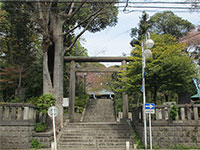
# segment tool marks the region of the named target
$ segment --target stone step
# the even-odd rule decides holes
[[[92,141],[86,142],[88,141],[83,142],[83,141],[81,142],[69,142],[62,144],[59,145],[62,146],[77,146],[81,147],[82,146],[86,147],[86,146],[88,147],[93,146],[104,147],[109,147],[107,146],[115,147],[113,146],[118,147],[124,147],[126,145],[126,141],[114,142],[100,142]]]
[[[114,127],[116,128],[102,128],[104,127],[100,128],[91,128],[89,127],[85,128],[87,127],[83,128],[78,128],[74,127],[76,128],[69,127],[71,128],[66,128],[62,131],[70,131],[68,132],[73,131],[92,131],[90,132],[97,131],[104,131],[102,132],[116,131],[123,132],[130,131],[130,129],[128,127],[126,128]]]
[[[114,147],[108,146],[110,147],[106,146],[99,147],[95,146],[89,146],[91,147],[85,146],[80,147],[78,146],[64,146],[58,147],[58,150],[126,150],[125,144],[124,146],[120,147]],[[132,150],[132,148],[131,148],[128,150]]]
[[[77,147],[73,148],[66,146],[67,147],[58,148],[58,150],[126,150],[126,148],[120,148],[112,147],[114,148],[110,147],[97,148],[95,147],[87,148],[83,148]],[[131,150],[133,149],[128,149]]]
[[[95,139],[130,139],[130,137],[128,136],[118,136],[120,135],[116,136],[109,136],[103,135],[105,136],[95,136]],[[76,139],[94,139],[94,137],[92,136],[81,136],[73,135],[71,136],[67,135],[63,135],[62,138],[67,139],[73,139],[71,140]]]
[[[112,100],[108,99],[92,99],[88,100],[88,101],[85,113],[83,120],[85,122],[96,122],[107,121],[105,122],[110,121],[115,121],[114,109],[113,102]]]
[[[108,122],[106,125],[106,122],[97,122],[89,123],[86,122],[82,123],[71,123],[64,126],[64,127],[71,128],[69,127],[76,128],[128,128],[128,125],[126,124],[114,123],[110,122],[112,123]]]

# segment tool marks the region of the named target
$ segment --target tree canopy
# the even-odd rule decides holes
[[[165,11],[161,13],[157,13],[150,17],[149,16],[145,11],[144,11],[141,18],[137,29],[137,27],[131,29],[131,34],[129,35],[133,38],[130,44],[133,46],[136,44],[139,44],[139,41],[142,40],[147,32],[153,32],[159,34],[168,34],[172,35],[177,38],[177,39],[182,37],[187,34],[187,33],[193,29],[194,29],[194,25],[188,21],[183,19],[180,17],[179,17],[172,12],[170,11]]]
[[[152,31],[158,34],[170,34],[176,37],[177,38],[179,38],[187,34],[187,32],[188,32],[195,28],[193,24],[188,21],[181,18],[176,15],[171,11],[165,11],[161,13],[157,13],[151,17],[149,21],[151,28],[150,26],[150,31]]]
[[[151,39],[153,39],[155,43],[154,47],[151,49],[152,53],[152,57],[146,61],[146,67],[145,72],[146,84],[146,88],[150,99],[157,103],[157,96],[158,92],[168,95],[167,91],[178,94],[184,92],[191,92],[192,83],[192,79],[197,75],[196,66],[189,57],[183,51],[185,48],[185,44],[181,44],[171,35],[166,34],[162,35],[155,34],[151,34]],[[126,79],[120,78],[121,81],[120,84],[125,85],[125,89],[124,87],[123,90],[128,91],[129,94],[135,93],[140,91],[142,82],[142,61],[141,46],[137,45],[132,52],[132,58],[131,56],[132,61],[127,65],[127,71],[121,75],[126,76]]]

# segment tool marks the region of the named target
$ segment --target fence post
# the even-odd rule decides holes
[[[11,110],[11,120],[16,120],[16,107],[12,107]]]
[[[4,107],[0,106],[0,120],[3,120],[3,108]]]
[[[184,122],[185,118],[185,108],[183,107],[184,108],[180,108],[181,114],[181,120],[183,120]]]
[[[199,119],[198,112],[198,108],[196,107],[194,107],[194,120],[198,120]]]
[[[26,120],[30,119],[29,118],[29,107],[24,107],[24,115],[23,119]]]

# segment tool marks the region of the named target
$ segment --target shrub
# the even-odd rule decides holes
[[[34,130],[37,132],[44,132],[46,129],[46,124],[44,123],[40,123],[40,122],[36,124]]]
[[[170,111],[170,118],[171,116],[172,120],[176,120],[175,119],[178,113],[178,109],[176,105],[173,105]]]
[[[50,94],[45,94],[41,96],[37,99],[37,107],[40,109],[38,110],[44,114],[47,114],[49,107],[54,106],[56,101],[55,97]]]
[[[34,148],[39,149],[44,147],[44,145],[40,143],[38,139],[33,139],[32,141],[31,148]]]

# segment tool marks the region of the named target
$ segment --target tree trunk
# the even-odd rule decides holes
[[[48,67],[48,51],[45,51],[44,49],[42,50],[46,52],[43,52],[43,94],[53,94],[53,89],[50,75]]]
[[[53,95],[55,96],[56,100],[56,107],[58,108],[59,112],[57,118],[56,116],[57,127],[62,127],[63,125],[63,109],[62,105],[63,99],[63,64],[64,58],[63,41],[63,33],[62,28],[63,24],[61,19],[52,15],[51,18],[53,34],[53,41],[55,46],[54,60],[54,64],[53,81],[54,91]]]
[[[157,89],[158,88],[154,87],[154,91],[153,100],[156,105],[157,103],[156,101],[157,97]]]
[[[62,29],[63,25],[63,21],[60,19],[52,12],[50,15],[49,33],[53,34],[52,35],[51,43],[44,44],[43,47],[43,94],[52,94],[56,99],[56,107],[58,108],[59,112],[57,117],[56,118],[56,127],[59,128],[63,126],[63,109],[62,105],[63,99],[63,62],[64,58],[63,43],[63,34]]]

